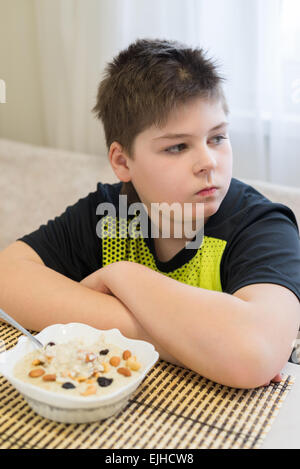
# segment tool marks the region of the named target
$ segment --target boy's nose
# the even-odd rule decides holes
[[[203,171],[211,170],[216,168],[217,164],[216,158],[212,155],[212,154],[208,149],[207,151],[203,150],[203,151],[199,152],[197,156],[198,156],[196,161],[193,166],[193,171],[196,173]]]

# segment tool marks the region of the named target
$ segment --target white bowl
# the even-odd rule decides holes
[[[71,323],[67,324],[57,324],[47,327],[35,336],[44,344],[53,341],[57,343],[64,343],[76,338],[81,338],[88,344],[93,344],[103,333],[106,341],[123,349],[130,349],[142,365],[140,372],[131,381],[112,393],[101,396],[70,396],[46,390],[16,378],[13,373],[14,365],[28,353],[36,349],[27,337],[21,336],[18,341],[17,345],[10,350],[1,354],[0,371],[13,386],[21,393],[32,409],[45,418],[65,423],[85,423],[105,419],[120,411],[127,403],[131,394],[135,391],[146,375],[158,359],[159,355],[152,344],[145,341],[126,338],[118,329],[100,330],[82,323]]]

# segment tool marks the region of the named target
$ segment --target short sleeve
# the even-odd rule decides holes
[[[232,294],[244,286],[257,283],[271,283],[280,285],[289,289],[300,299],[300,246],[299,233],[295,216],[289,208],[279,204],[273,204],[272,208],[255,215],[250,211],[247,215],[244,225],[225,250],[221,268],[223,272],[223,291]]]
[[[62,274],[75,281],[80,281],[85,277],[102,266],[101,247],[101,238],[97,237],[96,230],[97,217],[96,216],[96,209],[99,197],[97,191],[89,193],[85,198],[80,199],[74,205],[68,206],[62,214],[42,225],[35,231],[18,239],[26,243],[35,250],[44,262],[46,266]]]

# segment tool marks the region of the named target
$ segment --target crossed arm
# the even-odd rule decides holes
[[[271,380],[280,380],[279,372],[288,360],[299,328],[300,306],[297,297],[288,289],[279,285],[269,284],[260,284],[250,285],[239,290],[234,295],[202,289],[184,284],[137,263],[122,261],[104,267],[82,280],[81,284],[92,289],[115,297],[120,300],[133,315],[133,319],[149,336],[150,341],[158,345],[175,359],[175,363],[181,364],[214,381],[227,385],[242,388],[250,388],[263,385]]]
[[[41,258],[23,242],[17,241],[0,253],[0,307],[27,328],[38,331],[54,323],[82,322],[100,329],[118,328],[126,336],[152,342],[163,359],[189,368],[213,381],[239,388],[250,388],[259,386],[274,380],[288,359],[299,328],[299,300],[289,289],[278,285],[268,284],[248,285],[232,295],[189,286],[139,264],[124,261],[111,264],[94,272],[79,283],[45,266]]]

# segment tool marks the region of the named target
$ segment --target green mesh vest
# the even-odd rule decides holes
[[[167,276],[189,285],[216,291],[222,291],[220,275],[220,266],[223,253],[226,246],[226,241],[206,236],[204,236],[201,246],[197,251],[195,256],[185,264],[171,272],[161,272],[157,267],[153,255],[137,227],[138,223],[135,218],[132,220],[122,219],[106,216],[101,228],[102,236],[102,260],[103,266],[116,262],[125,260],[138,263],[148,267]],[[126,235],[130,222],[131,228],[130,237]]]

